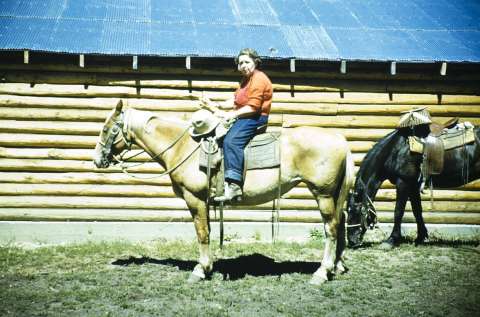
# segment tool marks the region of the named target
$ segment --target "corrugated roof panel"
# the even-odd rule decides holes
[[[343,59],[366,60],[370,60],[375,59],[378,55],[379,49],[373,47],[374,38],[369,33],[362,29],[350,29],[347,31],[343,28],[331,28],[327,27],[325,28],[338,50],[339,58]]]
[[[15,1],[7,0],[0,0],[0,16],[5,17],[17,16],[16,15],[16,9],[19,5],[19,3]]]
[[[345,6],[350,13],[355,16],[355,17],[362,26],[368,28],[398,28],[399,24],[395,16],[396,12],[394,10],[397,8],[390,6],[391,1],[387,1],[380,3],[378,1],[367,0],[363,1],[349,1],[344,3]]]
[[[102,21],[101,33],[99,39],[100,51],[108,52],[111,54],[122,54],[143,55],[147,55],[151,53],[150,45],[151,31],[151,24],[142,22],[116,21]]]
[[[23,1],[19,3],[15,10],[15,16],[32,17],[57,18],[60,16],[63,9],[63,3],[58,1],[52,0],[46,0],[42,1]]]
[[[367,44],[374,52],[371,59],[382,59],[386,56],[389,56],[393,60],[405,61],[414,60],[420,56],[424,58],[427,57],[430,52],[426,52],[422,51],[422,47],[418,41],[406,31],[400,30],[369,30],[369,35],[375,40]]]
[[[182,0],[0,0],[0,49],[7,50],[23,49],[75,53],[83,53],[182,56],[235,56],[240,48],[251,46],[264,56],[279,58],[321,59],[459,61],[479,61],[480,1],[476,0],[451,1],[447,0],[273,0],[214,0],[208,1]]]
[[[454,33],[446,30],[416,30],[412,31],[409,31],[415,38],[421,47],[427,51],[428,59],[436,61],[444,60],[446,55],[451,60],[461,61],[472,60],[480,60],[480,51],[473,52],[462,43],[460,38],[453,36]]]
[[[103,2],[94,0],[84,0],[82,1],[66,1],[65,7],[62,13],[62,18],[92,19],[103,19],[107,16],[106,7]]]
[[[298,58],[311,59],[318,59],[320,55],[324,59],[339,59],[339,54],[338,49],[333,41],[322,26],[310,26],[306,27],[302,26],[282,26],[281,28],[288,44],[293,51],[292,55]]]
[[[198,55],[203,56],[236,56],[242,43],[239,38],[240,31],[239,31],[237,26],[233,25],[222,25],[198,24],[196,27],[196,32],[195,37],[198,49]]]
[[[238,36],[239,40],[237,48],[251,47],[256,49],[261,56],[282,57],[289,57],[294,56],[292,51],[279,27],[274,26],[248,25],[242,25],[238,27],[239,32]]]
[[[451,32],[451,35],[463,45],[471,52],[471,56],[474,56],[470,59],[473,60],[480,60],[480,31],[476,31],[467,30],[463,31],[459,31]]]
[[[196,30],[193,24],[187,23],[169,24],[156,22],[151,24],[150,46],[150,50],[154,55],[174,56],[197,55],[198,49],[196,43]]]
[[[191,0],[185,0],[165,1],[155,1],[151,1],[151,17],[152,21],[163,23],[194,23]]]
[[[270,4],[270,0],[229,0],[237,23],[247,25],[280,25],[277,15]]]
[[[349,28],[349,29],[362,27],[355,13],[351,12],[347,5],[346,1],[330,0],[305,0],[307,6],[311,8],[314,14],[317,19],[323,26]]]
[[[235,17],[233,13],[232,7],[230,6],[229,1],[221,0],[209,0],[208,2],[202,1],[192,1],[192,11],[195,23],[214,24],[231,24],[235,21]]]
[[[470,13],[459,10],[450,0],[438,0],[434,1],[426,0],[418,0],[416,4],[425,12],[430,15],[441,28],[448,29],[464,28],[469,24],[468,20],[468,16],[470,16]],[[467,21],[465,20],[467,17]]]
[[[102,51],[101,35],[103,31],[103,21],[99,20],[63,20],[61,21],[56,21],[49,40],[50,46],[59,52],[68,52],[91,53],[98,53]]]
[[[51,42],[51,34],[55,27],[55,20],[51,19],[27,18],[18,19],[12,18],[4,18],[0,20],[0,43],[1,47],[17,49],[26,49],[47,51],[52,49]]]
[[[271,5],[276,13],[279,21],[283,25],[300,25],[307,26],[318,25],[318,22],[312,10],[307,5],[304,0],[277,0],[275,1],[271,1]]]
[[[402,29],[424,29],[439,28],[440,26],[433,17],[432,17],[419,6],[415,0],[406,0],[402,1],[392,1],[388,3],[392,7],[394,16],[398,23],[398,27]]]
[[[151,17],[151,13],[150,0],[124,0],[120,1],[116,0],[101,0],[104,2],[105,12],[106,12],[105,19],[112,20],[118,20],[141,21],[149,21]]]

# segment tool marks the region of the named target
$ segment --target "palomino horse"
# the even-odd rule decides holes
[[[108,167],[114,156],[129,149],[133,143],[142,148],[163,167],[169,172],[175,194],[185,200],[192,216],[199,244],[199,262],[195,267],[189,280],[196,281],[203,279],[211,273],[213,266],[213,261],[209,246],[209,216],[207,212],[207,177],[199,168],[198,144],[186,133],[190,123],[181,120],[162,118],[149,112],[132,109],[122,110],[121,99],[106,120],[95,149],[94,160],[95,165],[100,168]],[[326,238],[324,253],[320,268],[314,274],[311,283],[320,284],[327,280],[329,275],[345,271],[342,255],[345,247],[345,219],[342,208],[354,179],[354,164],[345,138],[341,135],[329,133],[319,128],[311,127],[284,129],[281,136],[281,193],[287,192],[301,182],[305,183],[317,201],[324,223]],[[279,183],[278,169],[248,170],[245,180],[242,204],[251,205],[264,203],[274,199],[277,195]]]
[[[401,223],[407,200],[411,202],[412,209],[417,225],[417,237],[414,243],[421,244],[429,237],[423,218],[420,191],[420,177],[422,158],[422,154],[411,152],[409,146],[408,138],[414,132],[415,136],[426,137],[430,128],[426,125],[420,125],[413,130],[409,128],[398,128],[378,141],[368,152],[363,161],[357,174],[354,189],[348,200],[347,210],[348,214],[348,242],[350,247],[357,247],[361,245],[365,231],[376,222],[376,215],[373,201],[383,181],[387,179],[396,186],[396,201],[394,213],[394,226],[390,236],[382,245],[386,248],[391,248],[399,244],[401,240]],[[437,175],[433,175],[431,180],[434,188],[448,188],[459,187],[480,177],[480,128],[474,128],[475,142],[452,149],[445,152],[443,172]]]

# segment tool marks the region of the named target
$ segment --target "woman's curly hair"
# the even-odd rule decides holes
[[[240,51],[235,59],[235,63],[238,64],[239,62],[239,57],[243,55],[246,55],[250,57],[254,62],[257,68],[260,65],[262,61],[258,54],[256,50],[249,48],[245,48],[241,50]]]

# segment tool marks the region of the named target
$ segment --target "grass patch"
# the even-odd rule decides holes
[[[347,250],[346,259],[349,272],[318,288],[308,284],[311,275],[316,269],[322,256],[323,241],[315,239],[307,243],[228,243],[221,251],[214,242],[212,247],[217,259],[211,279],[191,286],[185,282],[197,260],[197,243],[157,241],[139,244],[123,242],[109,243],[90,243],[66,246],[54,246],[28,249],[11,246],[0,247],[0,316],[305,316],[474,316],[480,313],[480,278],[477,271],[480,266],[480,253],[476,243],[460,243],[436,241],[424,246],[416,247],[410,242],[388,252],[381,250],[378,243],[356,250]]]

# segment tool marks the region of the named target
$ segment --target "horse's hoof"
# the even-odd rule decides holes
[[[317,286],[321,286],[323,284],[328,281],[328,280],[321,276],[317,275],[313,275],[313,276],[309,282],[309,284]]]
[[[348,268],[341,263],[337,263],[336,267],[335,268],[335,274],[343,274],[347,272],[348,270]]]
[[[204,278],[204,277],[199,276],[196,274],[192,272],[189,277],[187,281],[190,284],[194,284],[199,282],[205,279]]]
[[[197,264],[194,269],[191,273],[189,279],[186,281],[189,283],[196,283],[206,278],[206,276],[202,267],[200,264]]]
[[[427,243],[428,243],[429,240],[428,237],[425,237],[421,238],[417,238],[414,243],[415,243],[415,246],[423,245]]]
[[[399,245],[398,244],[395,240],[395,239],[391,237],[381,243],[380,248],[380,249],[385,250],[391,250],[395,247]]]

